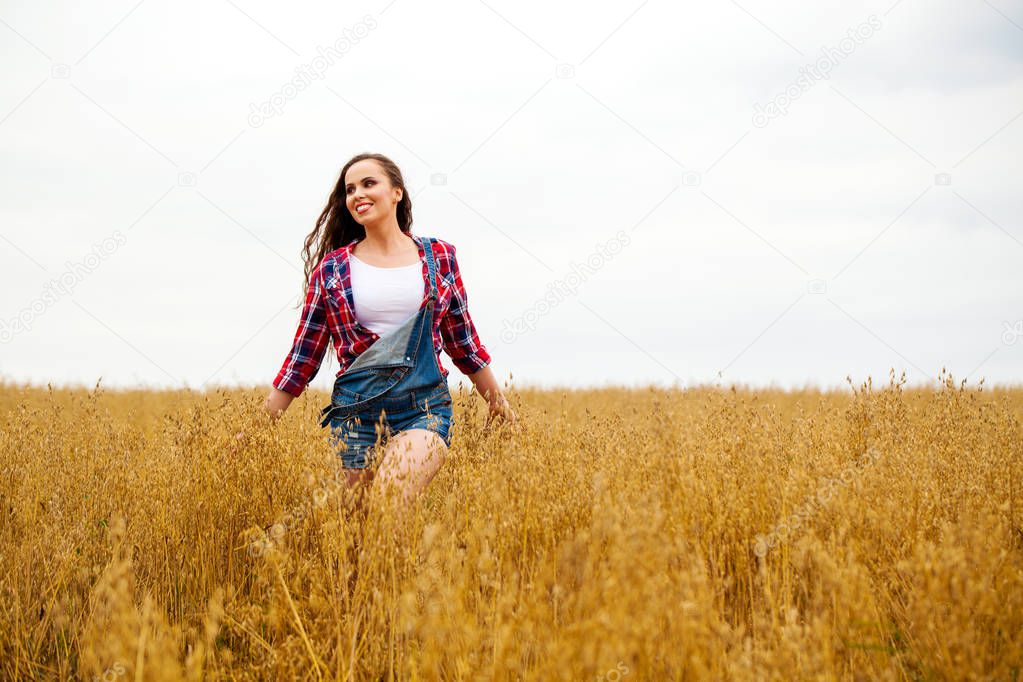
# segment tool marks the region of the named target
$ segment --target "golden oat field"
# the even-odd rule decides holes
[[[486,408],[479,395],[456,392],[454,444],[440,473],[404,516],[373,496],[356,506],[317,416],[329,395],[309,390],[274,424],[261,412],[266,389],[197,391],[62,390],[0,385],[0,677],[6,679],[161,680],[207,679],[468,680],[1018,680],[1023,660],[1023,389],[966,384],[942,371],[932,388],[909,387],[904,377],[850,380],[844,390],[765,390],[730,387],[566,390],[506,389],[521,425],[485,428]],[[229,447],[243,428],[247,437],[235,452]]]

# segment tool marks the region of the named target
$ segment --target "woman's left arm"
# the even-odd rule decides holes
[[[498,414],[511,423],[517,422],[517,417],[502,392],[496,378],[489,365],[469,376],[477,390],[487,401],[490,409],[490,415],[488,423]]]
[[[491,356],[481,341],[469,313],[467,295],[458,265],[453,244],[445,244],[449,252],[450,266],[453,277],[453,287],[451,303],[441,322],[441,329],[444,348],[458,369],[472,381],[480,395],[487,400],[490,410],[488,425],[495,415],[499,415],[511,422],[516,422],[516,416],[504,395],[490,367]]]

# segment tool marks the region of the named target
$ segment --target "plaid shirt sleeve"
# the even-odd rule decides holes
[[[297,331],[295,335],[292,347],[273,383],[274,387],[298,397],[315,377],[319,369],[326,350],[329,346],[331,335],[327,322],[326,305],[321,272],[319,268],[313,272],[308,288]]]
[[[455,247],[450,244],[445,244],[449,252],[451,273],[453,280],[453,288],[450,306],[441,321],[441,332],[444,349],[451,358],[455,366],[465,375],[471,375],[491,363],[491,356],[482,343],[469,313],[467,296],[455,255]]]

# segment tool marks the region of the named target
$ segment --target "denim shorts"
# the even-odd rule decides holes
[[[388,395],[376,401],[370,406],[349,415],[331,418],[329,425],[332,434],[331,442],[337,448],[344,468],[365,469],[372,465],[391,437],[402,431],[416,428],[429,430],[439,434],[447,447],[451,446],[451,431],[454,420],[450,393],[446,382],[426,390],[422,389],[397,393],[393,396]]]

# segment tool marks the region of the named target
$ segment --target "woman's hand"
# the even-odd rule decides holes
[[[517,416],[503,394],[489,365],[469,376],[479,394],[488,402],[489,410],[489,415],[484,426],[489,427],[496,417],[500,417],[510,425],[514,425],[516,429],[521,428]]]
[[[245,439],[245,431],[241,431],[236,434],[234,441],[233,441],[228,444],[228,450],[233,454],[237,454],[242,444]]]
[[[283,413],[293,401],[294,396],[276,388],[272,388],[263,406],[265,412],[271,425],[277,422]],[[235,438],[228,443],[227,450],[233,454],[237,454],[240,450],[247,438],[244,429],[236,434]]]
[[[518,425],[518,418],[511,406],[503,394],[498,394],[496,399],[489,401],[489,415],[485,424],[488,428],[497,417],[501,417],[505,422],[511,425]]]
[[[289,393],[280,390],[275,387],[271,390],[264,404],[264,410],[269,415],[271,422],[276,422],[294,399],[294,396]]]

